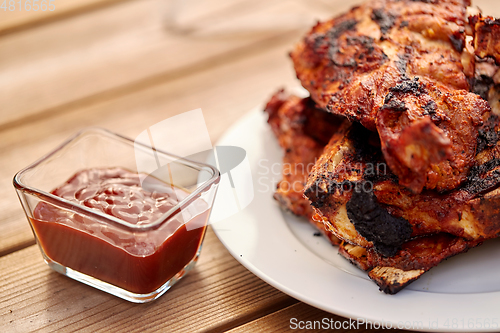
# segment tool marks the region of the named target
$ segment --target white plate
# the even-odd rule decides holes
[[[428,272],[419,280],[396,295],[387,295],[379,292],[376,284],[369,280],[364,272],[356,268],[337,254],[337,250],[322,237],[314,236],[315,229],[307,222],[282,211],[272,197],[275,185],[281,178],[281,162],[282,153],[275,138],[266,122],[266,117],[261,110],[255,109],[229,129],[217,144],[221,146],[237,146],[245,149],[252,173],[252,182],[246,178],[246,184],[253,183],[254,198],[249,206],[229,218],[212,224],[215,233],[230,252],[241,264],[269,284],[295,298],[323,310],[361,322],[370,320],[373,325],[382,325],[424,331],[448,331],[459,332],[500,331],[500,241],[493,240],[480,247],[450,259]]]

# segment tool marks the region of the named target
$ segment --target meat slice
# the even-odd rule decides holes
[[[472,28],[472,32],[474,44],[474,49],[475,55],[482,59],[487,57],[491,57],[495,60],[497,64],[500,64],[500,20],[492,17],[484,17],[480,14],[478,14],[469,18],[469,23]]]
[[[484,128],[484,124],[490,116],[490,109],[488,103],[479,96],[463,90],[456,90],[429,82],[421,81],[416,78],[412,80],[404,79],[390,90],[376,118],[378,132],[380,136],[384,156],[390,168],[399,177],[399,183],[416,193],[420,193],[424,186],[428,189],[435,189],[441,192],[451,190],[464,182],[470,169],[474,164],[480,130]]]
[[[470,1],[450,0],[426,1],[398,0],[375,0],[368,1],[346,13],[326,22],[316,24],[301,42],[297,44],[291,55],[298,78],[321,108],[328,108],[333,112],[346,115],[353,120],[359,121],[369,129],[375,130],[375,116],[390,88],[396,84],[402,75],[427,77],[448,86],[459,89],[468,89],[468,84],[461,62],[461,53],[465,43],[466,8]]]
[[[313,168],[305,188],[304,194],[310,201],[316,213],[313,218],[324,223],[326,228],[340,239],[356,245],[368,248],[373,247],[372,241],[367,239],[360,234],[348,217],[346,206],[355,190],[368,191],[372,190],[370,183],[362,183],[363,179],[373,177],[383,179],[394,176],[387,171],[387,167],[383,159],[377,135],[367,130],[357,123],[353,123],[351,127],[345,127],[334,135]],[[366,188],[362,188],[363,184],[368,184]]]
[[[284,208],[296,215],[305,217],[324,234],[334,244],[339,244],[338,239],[331,233],[325,231],[323,223],[312,220],[313,211],[309,202],[303,195],[303,190],[309,174],[314,164],[333,134],[348,123],[345,119],[327,112],[316,107],[315,103],[309,98],[301,98],[293,95],[289,95],[281,90],[272,96],[265,109],[269,116],[268,121],[284,152],[283,163],[283,179],[278,183],[274,197],[280,204]]]
[[[481,241],[467,241],[462,238],[443,233],[415,238],[403,244],[398,252],[393,257],[384,257],[372,249],[367,249],[347,243],[342,243],[339,248],[339,253],[359,268],[368,272],[369,277],[379,286],[381,291],[390,294],[395,294],[429,270],[448,258],[467,251],[471,248],[480,245]]]
[[[500,115],[500,20],[490,17],[483,17],[480,13],[469,17],[470,31],[472,37],[466,45],[466,52],[463,53],[462,62],[469,72],[470,70],[473,74],[468,74],[472,91],[478,94],[484,99],[488,101],[493,113],[498,116]]]
[[[464,182],[473,162],[477,147],[476,139],[485,119],[489,118],[490,106],[473,93],[469,92],[469,83],[462,64],[462,54],[465,44],[466,7],[471,2],[455,0],[417,1],[405,0],[378,0],[367,2],[345,14],[323,23],[318,23],[296,47],[291,54],[298,78],[320,107],[325,107],[332,113],[343,115],[373,131],[379,131],[384,155],[392,172],[400,178],[400,184],[419,194],[424,188],[447,192],[458,187]],[[417,90],[401,91],[401,87],[409,87],[411,82],[419,82]]]
[[[462,186],[456,190],[445,193],[428,190],[416,195],[399,184],[397,178],[386,168],[380,148],[373,139],[374,133],[354,124],[350,129],[346,130],[342,139],[334,136],[313,168],[304,192],[309,199],[316,212],[315,218],[324,222],[328,229],[345,242],[366,248],[372,248],[383,256],[392,257],[400,250],[402,245],[415,237],[445,232],[471,241],[480,241],[499,236],[500,229],[500,144],[486,148],[476,156],[476,163]],[[492,131],[498,134],[498,125]]]

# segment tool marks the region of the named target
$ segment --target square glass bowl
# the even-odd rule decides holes
[[[156,299],[193,268],[198,258],[220,178],[219,170],[211,166],[186,160],[102,129],[90,128],[78,133],[53,151],[19,172],[14,177],[13,183],[46,263],[54,270],[71,278],[132,302],[143,303]],[[83,191],[80,184],[87,184]]]

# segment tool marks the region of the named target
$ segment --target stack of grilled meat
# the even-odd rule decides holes
[[[500,71],[500,21],[477,12],[471,15],[468,0],[371,0],[329,21],[316,24],[290,54],[299,80],[311,96],[304,99],[278,91],[266,106],[270,125],[284,150],[283,177],[274,196],[281,205],[295,214],[306,217],[336,245],[343,256],[368,273],[384,293],[394,294],[448,257],[461,253],[500,234],[500,123],[498,118]]]

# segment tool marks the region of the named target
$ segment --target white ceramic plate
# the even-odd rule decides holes
[[[254,198],[250,205],[233,216],[212,224],[214,230],[221,241],[235,258],[249,270],[271,285],[297,299],[323,310],[360,322],[371,321],[373,325],[427,331],[446,331],[461,332],[484,331],[500,332],[500,240],[494,240],[468,252],[450,259],[428,272],[420,279],[396,295],[387,295],[379,292],[376,284],[369,280],[364,272],[354,267],[339,255],[336,249],[322,237],[314,236],[315,230],[308,222],[282,211],[272,197],[275,184],[281,179],[281,163],[282,153],[266,121],[266,117],[261,110],[255,109],[230,128],[217,144],[221,146],[237,146],[245,149],[252,174],[252,179],[240,179],[236,184],[239,193],[246,188],[251,191],[253,184]]]

